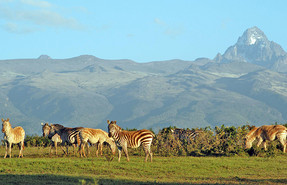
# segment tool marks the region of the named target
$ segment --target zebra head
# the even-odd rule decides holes
[[[50,124],[50,134],[48,135],[52,135],[52,136],[56,134],[59,134],[59,130],[54,124]]]
[[[49,124],[47,123],[43,124],[45,123],[41,123],[42,127],[43,137],[44,137],[48,136],[49,138],[50,139],[49,135],[50,137],[50,134],[51,128]]]
[[[9,121],[9,118],[6,119],[8,120],[4,120],[2,117],[2,123],[3,121],[2,126],[2,132],[4,133],[10,129],[11,127],[11,125]]]
[[[118,134],[118,133],[122,131],[121,127],[119,127],[116,123],[116,121],[111,121],[107,120],[108,126],[108,133],[109,137],[113,137]]]

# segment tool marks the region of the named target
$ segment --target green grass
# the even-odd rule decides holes
[[[12,159],[3,159],[4,152],[5,148],[0,148],[0,180],[6,184],[287,184],[287,156],[283,155],[272,158],[246,157],[164,157],[154,156],[154,163],[144,163],[144,156],[131,156],[130,162],[127,162],[123,155],[122,161],[118,164],[117,160],[109,161],[104,157],[97,158],[93,155],[87,158],[81,158],[71,155],[64,157],[59,149],[60,156],[48,156],[48,148],[26,147],[23,159],[14,158],[18,152],[15,147],[13,150],[14,155]]]

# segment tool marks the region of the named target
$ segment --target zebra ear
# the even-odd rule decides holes
[[[9,121],[9,118],[7,118],[7,121]]]
[[[4,119],[2,117],[2,122],[4,122]]]
[[[111,123],[108,119],[107,122],[109,125]]]
[[[117,121],[113,121],[113,122],[115,125]]]
[[[45,123],[41,123],[42,127],[44,124]]]

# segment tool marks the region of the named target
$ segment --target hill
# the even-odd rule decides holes
[[[255,26],[245,31],[236,44],[228,48],[223,55],[219,54],[213,59],[201,58],[194,61],[173,60],[144,63],[139,63],[129,60],[105,60],[89,55],[85,55],[67,59],[53,59],[45,54],[35,59],[0,60],[0,109],[1,117],[10,118],[12,126],[22,125],[28,134],[41,134],[41,122],[57,123],[72,127],[79,126],[107,129],[106,120],[117,120],[120,126],[124,128],[152,128],[156,131],[160,128],[172,125],[185,128],[225,125],[240,125],[248,123],[258,125],[274,123],[285,123],[287,118],[286,110],[287,100],[287,55],[280,45],[268,40],[264,33]]]

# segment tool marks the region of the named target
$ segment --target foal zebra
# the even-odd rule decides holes
[[[112,137],[115,141],[117,145],[119,153],[119,156],[118,160],[120,163],[122,148],[125,153],[127,158],[127,162],[129,159],[127,147],[133,148],[137,148],[138,147],[142,144],[144,150],[146,155],[145,160],[146,163],[149,155],[152,163],[152,153],[150,149],[151,144],[154,137],[154,134],[149,130],[141,129],[143,130],[131,131],[125,131],[120,127],[116,124],[116,121],[111,121],[107,120],[109,133],[109,137]]]
[[[108,133],[100,129],[84,128],[79,133],[79,134],[81,141],[81,142],[80,148],[79,146],[81,158],[84,154],[85,158],[86,156],[84,148],[87,143],[93,144],[97,144],[97,148],[96,155],[98,158],[98,152],[100,146],[100,155],[102,155],[102,147],[104,142],[108,143],[112,151],[113,155],[115,154],[116,150],[116,145],[113,139],[108,136]]]
[[[74,155],[75,153],[75,149],[76,145],[80,145],[80,143],[79,132],[84,128],[82,127],[74,127],[76,128],[64,127],[63,125],[57,124],[50,124],[50,129],[51,127],[50,134],[53,135],[58,134],[60,137],[62,141],[62,145],[66,143],[66,152],[64,151],[65,154],[68,154],[68,146],[69,144],[73,144],[74,148]]]
[[[23,128],[19,126],[14,128],[12,128],[10,122],[9,123],[9,118],[6,120],[5,121],[2,117],[2,131],[4,134],[4,139],[6,151],[4,157],[5,158],[6,158],[8,150],[8,146],[6,145],[9,145],[9,156],[11,159],[11,148],[12,144],[18,144],[20,150],[18,158],[23,157],[24,144],[25,132]]]

